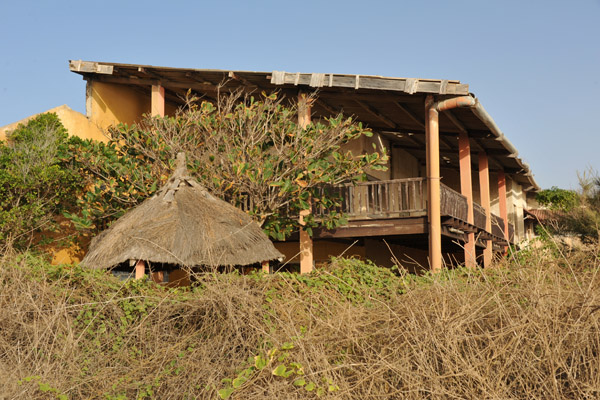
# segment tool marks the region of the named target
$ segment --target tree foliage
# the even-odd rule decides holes
[[[555,187],[539,192],[537,198],[538,202],[552,210],[557,211],[556,218],[557,225],[552,230],[556,233],[565,233],[577,235],[584,241],[595,240],[599,239],[600,221],[600,178],[596,171],[590,169],[582,174],[578,174],[580,187],[579,191],[566,190]]]
[[[371,136],[372,132],[350,118],[341,115],[314,122],[302,129],[297,122],[298,105],[285,105],[277,95],[264,95],[259,99],[237,93],[219,97],[217,102],[189,100],[186,108],[172,117],[145,117],[141,124],[121,125],[110,130],[109,144],[87,143],[89,149],[78,158],[88,173],[91,183],[85,196],[80,200],[81,212],[75,219],[82,226],[90,228],[102,226],[154,192],[168,177],[173,167],[172,162],[179,151],[187,152],[189,171],[213,194],[245,210],[257,220],[272,238],[283,239],[297,229],[299,211],[316,205],[328,208],[339,205],[341,199],[322,187],[364,179],[366,169],[385,169],[388,158],[384,148],[360,155],[341,150],[343,145],[362,136]],[[324,220],[307,219],[307,231],[317,226],[333,227],[345,221],[343,215],[333,213]]]
[[[51,229],[54,215],[73,206],[81,185],[77,169],[72,162],[70,149],[81,141],[76,138],[67,139],[67,132],[55,114],[41,114],[27,123],[20,125],[8,135],[6,142],[0,142],[0,242],[4,243],[10,239],[18,246],[26,246],[30,241],[34,232],[40,229]]]
[[[547,207],[552,210],[566,212],[570,211],[578,205],[579,201],[579,195],[575,191],[563,189],[554,186],[549,189],[543,190],[537,193],[536,199],[539,204]]]

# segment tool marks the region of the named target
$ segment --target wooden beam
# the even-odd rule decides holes
[[[488,157],[486,153],[482,151],[478,154],[479,168],[480,203],[480,205],[484,208],[486,217],[486,223],[485,228],[487,232],[491,234],[492,230],[491,221],[491,217],[489,173]],[[485,247],[483,254],[483,264],[485,268],[491,266],[493,252],[491,240],[484,240]]]
[[[420,127],[425,130],[425,123],[421,120],[413,113],[401,104],[398,102],[394,102],[395,105],[406,114],[409,118],[410,119]]]
[[[403,235],[422,234],[427,233],[427,221],[426,217],[410,217],[406,218],[382,219],[363,220],[351,221],[347,224],[330,230],[324,229],[314,229],[314,237],[319,239],[332,238],[347,238],[362,237],[385,236]]]
[[[186,82],[181,82],[169,80],[161,80],[160,84],[166,87],[168,87],[197,90],[203,92],[207,91],[216,92],[220,86],[218,85],[210,83]],[[153,79],[141,79],[118,77],[108,76],[95,76],[94,80],[108,83],[112,83],[130,85],[137,85],[150,86],[159,84],[159,80]]]
[[[391,128],[398,128],[398,125],[393,121],[379,112],[369,105],[357,100],[355,103],[387,125]]]
[[[323,79],[319,79],[317,86],[315,86],[315,80],[312,73],[293,73],[282,71],[274,71],[270,77],[272,85],[303,85],[317,87],[343,87],[355,89],[375,89],[402,92],[414,90],[414,79],[367,76],[324,74]],[[418,87],[416,91],[418,93],[447,94],[465,95],[469,93],[468,85],[455,81],[427,80],[418,80]]]
[[[324,109],[332,116],[337,116],[342,111],[336,111],[333,107],[332,109],[331,105],[324,101],[323,99],[317,98],[316,102],[320,107]]]

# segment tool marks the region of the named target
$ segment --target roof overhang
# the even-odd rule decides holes
[[[437,100],[466,95],[475,96],[469,92],[469,86],[453,80],[418,79],[360,75],[309,73],[293,73],[281,71],[261,72],[161,67],[142,65],[84,61],[70,61],[70,70],[81,75],[84,79],[133,86],[149,94],[149,86],[159,84],[165,88],[166,100],[175,105],[184,105],[188,89],[209,100],[215,100],[220,93],[238,89],[256,93],[277,91],[294,100],[299,91],[318,91],[318,96],[312,110],[312,118],[322,118],[341,113],[355,118],[389,139],[393,145],[408,150],[424,163],[425,157],[425,97],[433,94]],[[440,113],[440,154],[442,158],[442,167],[458,168],[458,134],[465,130],[471,139],[471,146],[474,151],[484,151],[488,154],[491,171],[503,170],[523,187],[526,192],[540,190],[527,163],[518,157],[518,152],[478,101],[476,107],[458,108]]]

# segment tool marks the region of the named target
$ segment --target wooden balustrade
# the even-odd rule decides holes
[[[443,216],[448,216],[459,219],[466,222],[467,220],[468,205],[466,197],[455,191],[442,183],[440,186],[440,192],[441,200],[440,198],[441,214]]]
[[[351,219],[370,218],[391,218],[426,213],[426,191],[425,178],[409,178],[407,179],[361,182],[354,184],[346,184],[335,187],[323,187],[321,191],[329,191],[330,195],[338,196],[341,200],[341,207],[330,208],[326,209],[322,206],[317,207],[313,211],[317,217],[322,216],[332,211],[345,213]]]
[[[486,222],[487,220],[485,208],[480,205],[476,203],[473,203],[473,210],[474,222],[473,224],[478,228],[484,230],[486,230]]]
[[[317,219],[333,212],[345,214],[350,220],[399,218],[414,216],[424,216],[427,212],[427,190],[425,178],[407,178],[402,179],[362,182],[351,184],[350,183],[337,186],[328,186],[320,188],[321,194],[326,191],[328,195],[339,199],[338,205],[333,207],[325,207],[320,203],[313,204],[313,214]],[[445,217],[452,217],[467,223],[467,198],[442,183],[440,187],[440,197],[441,215]],[[485,231],[486,219],[485,208],[474,202],[474,226]],[[504,239],[504,220],[497,215],[491,214],[492,235]],[[252,209],[251,199],[247,198],[238,205],[245,209]],[[512,242],[514,235],[514,226],[508,223],[508,240]]]

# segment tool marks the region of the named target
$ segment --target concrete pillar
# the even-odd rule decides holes
[[[459,134],[459,164],[460,172],[461,194],[467,198],[468,211],[467,214],[467,222],[472,225],[474,224],[473,200],[472,189],[471,158],[470,143],[468,135],[465,131]],[[476,259],[475,240],[474,233],[468,233],[468,239],[464,246],[465,260],[465,265],[468,267],[476,267]]]
[[[426,125],[426,156],[427,178],[427,195],[428,219],[429,241],[429,259],[430,267],[433,272],[441,271],[442,265],[441,238],[441,220],[440,197],[439,127],[439,113],[435,107],[433,96],[428,95],[425,103]]]
[[[484,151],[481,151],[478,156],[479,170],[480,201],[481,206],[484,208],[486,216],[486,224],[485,228],[487,232],[491,233],[492,229],[491,224],[491,210],[490,199],[489,176],[489,163],[487,155]],[[483,263],[484,267],[491,266],[492,258],[492,240],[485,240],[486,246],[483,253]]]
[[[498,172],[498,184],[499,210],[500,216],[504,221],[504,226],[502,227],[504,234],[505,239],[508,241],[509,236],[508,227],[507,198],[505,172],[502,170]]]
[[[151,104],[151,116],[159,116],[164,117],[165,113],[165,91],[163,86],[159,85],[152,85]]]
[[[303,229],[301,228],[299,232],[300,250],[300,273],[302,274],[312,272],[314,260],[313,253],[313,244],[312,239],[308,233]],[[298,100],[298,123],[301,128],[305,128],[310,124],[311,118],[311,106],[309,96],[305,93],[300,93]],[[311,210],[300,210],[299,223],[301,226],[305,226],[304,218],[310,214]]]

